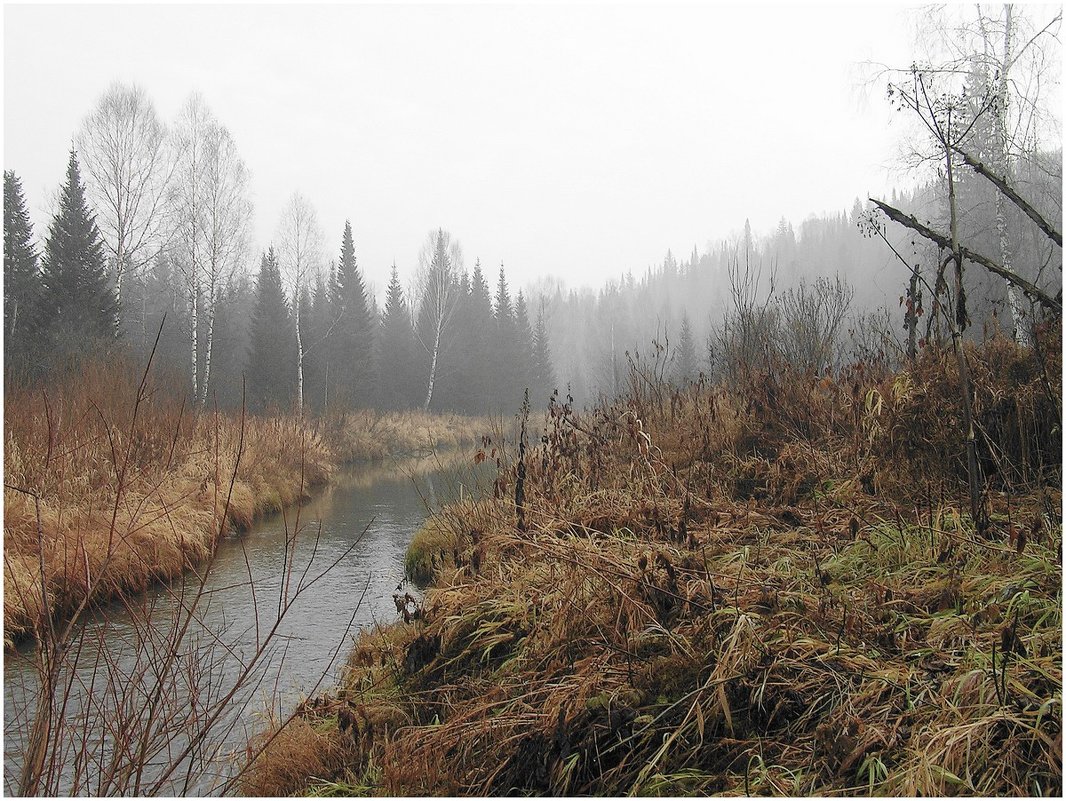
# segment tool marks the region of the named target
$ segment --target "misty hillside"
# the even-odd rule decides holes
[[[556,373],[581,403],[618,393],[618,377],[626,370],[626,352],[653,358],[654,342],[669,346],[667,376],[691,380],[700,372],[715,374],[714,336],[730,313],[735,312],[730,267],[748,263],[759,279],[753,293],[759,304],[768,304],[803,286],[814,290],[819,279],[842,282],[839,298],[843,317],[833,361],[820,366],[829,369],[849,359],[879,355],[894,362],[906,351],[905,303],[909,271],[896,254],[914,264],[935,265],[937,250],[905,228],[887,227],[888,244],[869,232],[870,204],[856,199],[850,211],[831,217],[810,216],[797,226],[783,219],[773,233],[755,237],[747,225],[739,236],[695,249],[687,256],[667,253],[663,263],[640,270],[629,269],[598,292],[548,289],[535,298],[547,308]],[[969,336],[987,335],[993,326],[1012,329],[1004,284],[988,274],[971,271],[967,282],[975,325]],[[1032,265],[1030,276],[1053,295],[1061,291],[1062,252],[1032,232],[1019,243],[1018,262]],[[944,220],[946,207],[935,183],[890,198],[892,205],[928,220]],[[968,237],[987,249],[995,244],[988,218],[990,202],[971,181],[965,187],[976,194],[963,225]],[[1057,183],[1041,170],[1031,175],[1027,185],[1041,200],[1041,208],[1050,218],[1061,221],[1061,195],[1056,193]],[[691,352],[687,364],[679,352],[690,343]],[[1061,163],[1061,153],[1049,154],[1050,164]],[[681,331],[686,319],[690,333],[684,338]]]

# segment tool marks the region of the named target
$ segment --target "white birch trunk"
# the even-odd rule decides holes
[[[304,351],[301,328],[300,317],[300,308],[299,297],[297,294],[295,319],[296,327],[297,349],[297,415],[302,417],[303,405],[303,388],[304,380],[303,365]]]
[[[428,412],[432,397],[435,379],[435,373],[439,351],[442,325],[439,316],[435,331],[434,346],[432,352],[430,369],[428,383],[427,394],[422,411]]]
[[[199,293],[198,282],[194,281],[192,291],[190,295],[190,343],[192,394],[194,398],[198,397],[198,313],[197,304]]]
[[[999,166],[1002,176],[1009,176],[1009,149],[1006,126],[1006,109],[1009,87],[1008,76],[1011,59],[1013,27],[1012,7],[1008,4],[1005,9],[1004,49],[997,90],[998,100],[995,116]],[[1013,270],[1011,249],[1002,194],[996,191],[995,199],[996,225],[1000,248],[1000,263],[1005,269]],[[1014,327],[1014,339],[1018,344],[1028,345],[1023,311],[1016,287],[1007,282],[1006,289],[1007,300]]]
[[[141,296],[142,294],[141,315],[142,341],[142,350],[146,348],[148,336],[147,329],[147,293],[148,279],[146,274],[142,274]]]
[[[116,333],[121,330],[122,306],[123,263],[122,244],[120,241],[116,265],[116,303],[114,324]]]
[[[1014,340],[1021,345],[1028,345],[1028,337],[1025,328],[1024,314],[1016,286],[1006,281],[1006,294],[1014,328]],[[1014,270],[1011,261],[1012,257],[1002,195],[997,192],[995,200],[996,206],[996,224],[999,241],[1001,258],[1000,263],[1005,269]]]
[[[200,404],[201,408],[206,407],[210,377],[213,340],[213,330],[215,318],[215,305],[214,292],[210,292],[208,304],[205,310],[206,316],[206,339],[204,351],[205,366],[201,386]]]

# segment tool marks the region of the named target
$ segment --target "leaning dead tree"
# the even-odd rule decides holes
[[[963,281],[964,257],[958,236],[958,219],[955,180],[955,148],[969,136],[980,115],[960,121],[960,108],[965,106],[962,98],[945,92],[931,93],[927,84],[927,76],[915,66],[911,71],[911,86],[889,84],[889,96],[897,99],[900,106],[915,111],[939,148],[945,169],[948,197],[950,236],[938,238],[950,251],[950,256],[941,263],[935,287],[941,287],[943,273],[949,263],[953,263],[955,306],[954,313],[945,313],[959,370],[971,517],[979,533],[983,532],[987,522],[982,498],[983,484],[976,456],[975,428],[973,418],[973,393],[968,363],[962,344],[962,334],[969,322]],[[885,206],[879,201],[874,201],[879,208]],[[908,217],[898,212],[901,219]]]
[[[1061,292],[1054,298],[1026,279],[989,258],[960,245],[959,250],[964,261],[973,263],[984,267],[1019,289],[1041,306],[1057,316],[1062,314]],[[912,230],[944,250],[952,251],[950,237],[936,231],[928,225],[921,222],[914,217],[876,198],[870,198],[871,202],[891,220]],[[1055,230],[1049,226],[1048,236],[1054,241]]]
[[[912,111],[929,133],[944,165],[950,207],[955,208],[956,169],[963,164],[990,183],[996,190],[998,198],[1007,200],[1025,214],[1054,245],[1061,248],[1062,241],[1061,232],[1020,195],[1005,174],[998,173],[972,155],[969,145],[973,132],[984,115],[994,113],[1000,99],[998,94],[990,92],[978,98],[967,97],[964,91],[957,94],[935,89],[931,85],[939,76],[939,70],[926,70],[914,65],[909,72],[909,82],[889,83],[889,96],[900,108]],[[1062,315],[1061,291],[1055,298],[1006,264],[959,245],[957,304],[965,304],[961,281],[963,261],[977,264],[1003,279],[1009,287],[1019,289],[1054,315]],[[891,220],[914,231],[940,248],[955,254],[957,249],[952,245],[954,235],[939,232],[908,214],[876,198],[869,199]],[[965,316],[965,306],[960,306],[961,314]]]
[[[990,182],[1005,197],[1025,213],[1048,238],[1058,246],[1062,248],[1062,234],[1049,222],[1011,186],[1006,176],[998,175],[966,151],[956,147],[955,149],[966,165],[972,168],[976,173]]]
[[[991,91],[975,98],[964,90],[953,92],[935,84],[941,76],[937,70],[925,70],[913,65],[907,81],[889,84],[889,97],[901,108],[913,112],[932,138],[933,150],[929,160],[940,160],[947,193],[949,231],[943,233],[881,200],[869,198],[888,219],[915,232],[949,254],[939,262],[934,294],[948,290],[944,275],[949,265],[953,267],[953,309],[943,315],[948,325],[959,370],[971,515],[979,534],[987,528],[987,516],[983,500],[983,483],[976,457],[975,427],[973,417],[973,392],[968,364],[961,337],[969,322],[963,277],[965,263],[977,264],[1005,280],[1011,293],[1018,288],[1052,314],[1062,316],[1061,292],[1054,297],[1007,266],[962,245],[959,238],[957,192],[957,170],[964,164],[992,183],[1000,198],[1005,198],[1020,208],[1054,242],[1061,248],[1061,236],[1038,212],[1011,188],[1008,180],[969,155],[967,146],[979,121],[994,109],[999,98],[997,93]]]
[[[943,147],[954,150],[959,168],[968,167],[987,182],[975,181],[968,206],[958,211],[973,223],[974,215],[981,216],[986,260],[978,262],[1003,279],[1005,298],[1018,344],[1030,344],[1029,331],[1020,285],[1010,277],[1026,274],[1038,285],[1043,268],[1027,250],[1035,232],[1024,231],[1026,215],[1049,240],[1049,259],[1061,245],[1061,234],[1015,189],[1025,182],[1024,174],[1039,167],[1041,153],[1062,149],[1054,99],[1048,103],[1047,87],[1054,87],[1059,68],[1061,9],[1026,7],[1008,3],[971,6],[938,6],[922,9],[917,43],[920,59],[907,73],[920,73],[929,92],[908,90],[907,84],[889,84],[889,97],[914,113],[933,135],[933,149],[916,155],[934,164],[939,162],[943,181]],[[929,126],[934,110],[927,101],[931,98],[942,108],[952,105],[956,122],[967,131],[946,144]],[[1061,198],[1061,173],[1058,188],[1050,191]]]

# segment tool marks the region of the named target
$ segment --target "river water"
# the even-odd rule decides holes
[[[404,583],[403,559],[411,537],[433,507],[479,491],[477,475],[465,460],[448,466],[431,459],[350,469],[304,506],[260,521],[250,531],[224,540],[207,572],[154,588],[130,601],[113,603],[87,617],[75,647],[63,655],[56,697],[67,702],[53,714],[63,722],[47,770],[46,794],[212,794],[220,791],[252,734],[263,727],[267,715],[287,715],[302,698],[335,685],[352,642],[361,630],[398,619],[393,593],[418,592]],[[36,649],[30,644],[4,658],[4,784],[7,794],[17,793],[30,722],[35,713],[40,684]],[[149,764],[140,780],[130,777],[130,764]],[[191,745],[187,731],[209,731]],[[186,628],[178,649],[165,646]],[[142,758],[129,758],[140,747]]]

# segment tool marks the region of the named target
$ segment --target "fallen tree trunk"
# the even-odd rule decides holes
[[[1056,315],[1061,317],[1062,309],[1061,292],[1058,297],[1052,297],[1038,287],[1011,270],[1006,269],[994,261],[959,245],[959,252],[965,260],[981,265],[1023,291],[1033,300]],[[946,250],[953,250],[950,238],[933,230],[913,217],[877,199],[869,198],[890,219],[912,230]]]
[[[972,169],[992,183],[1034,222],[1041,231],[1060,247],[1062,247],[1062,234],[1057,230],[1009,185],[1005,177],[995,174],[984,164],[960,148],[956,147],[954,149]]]

